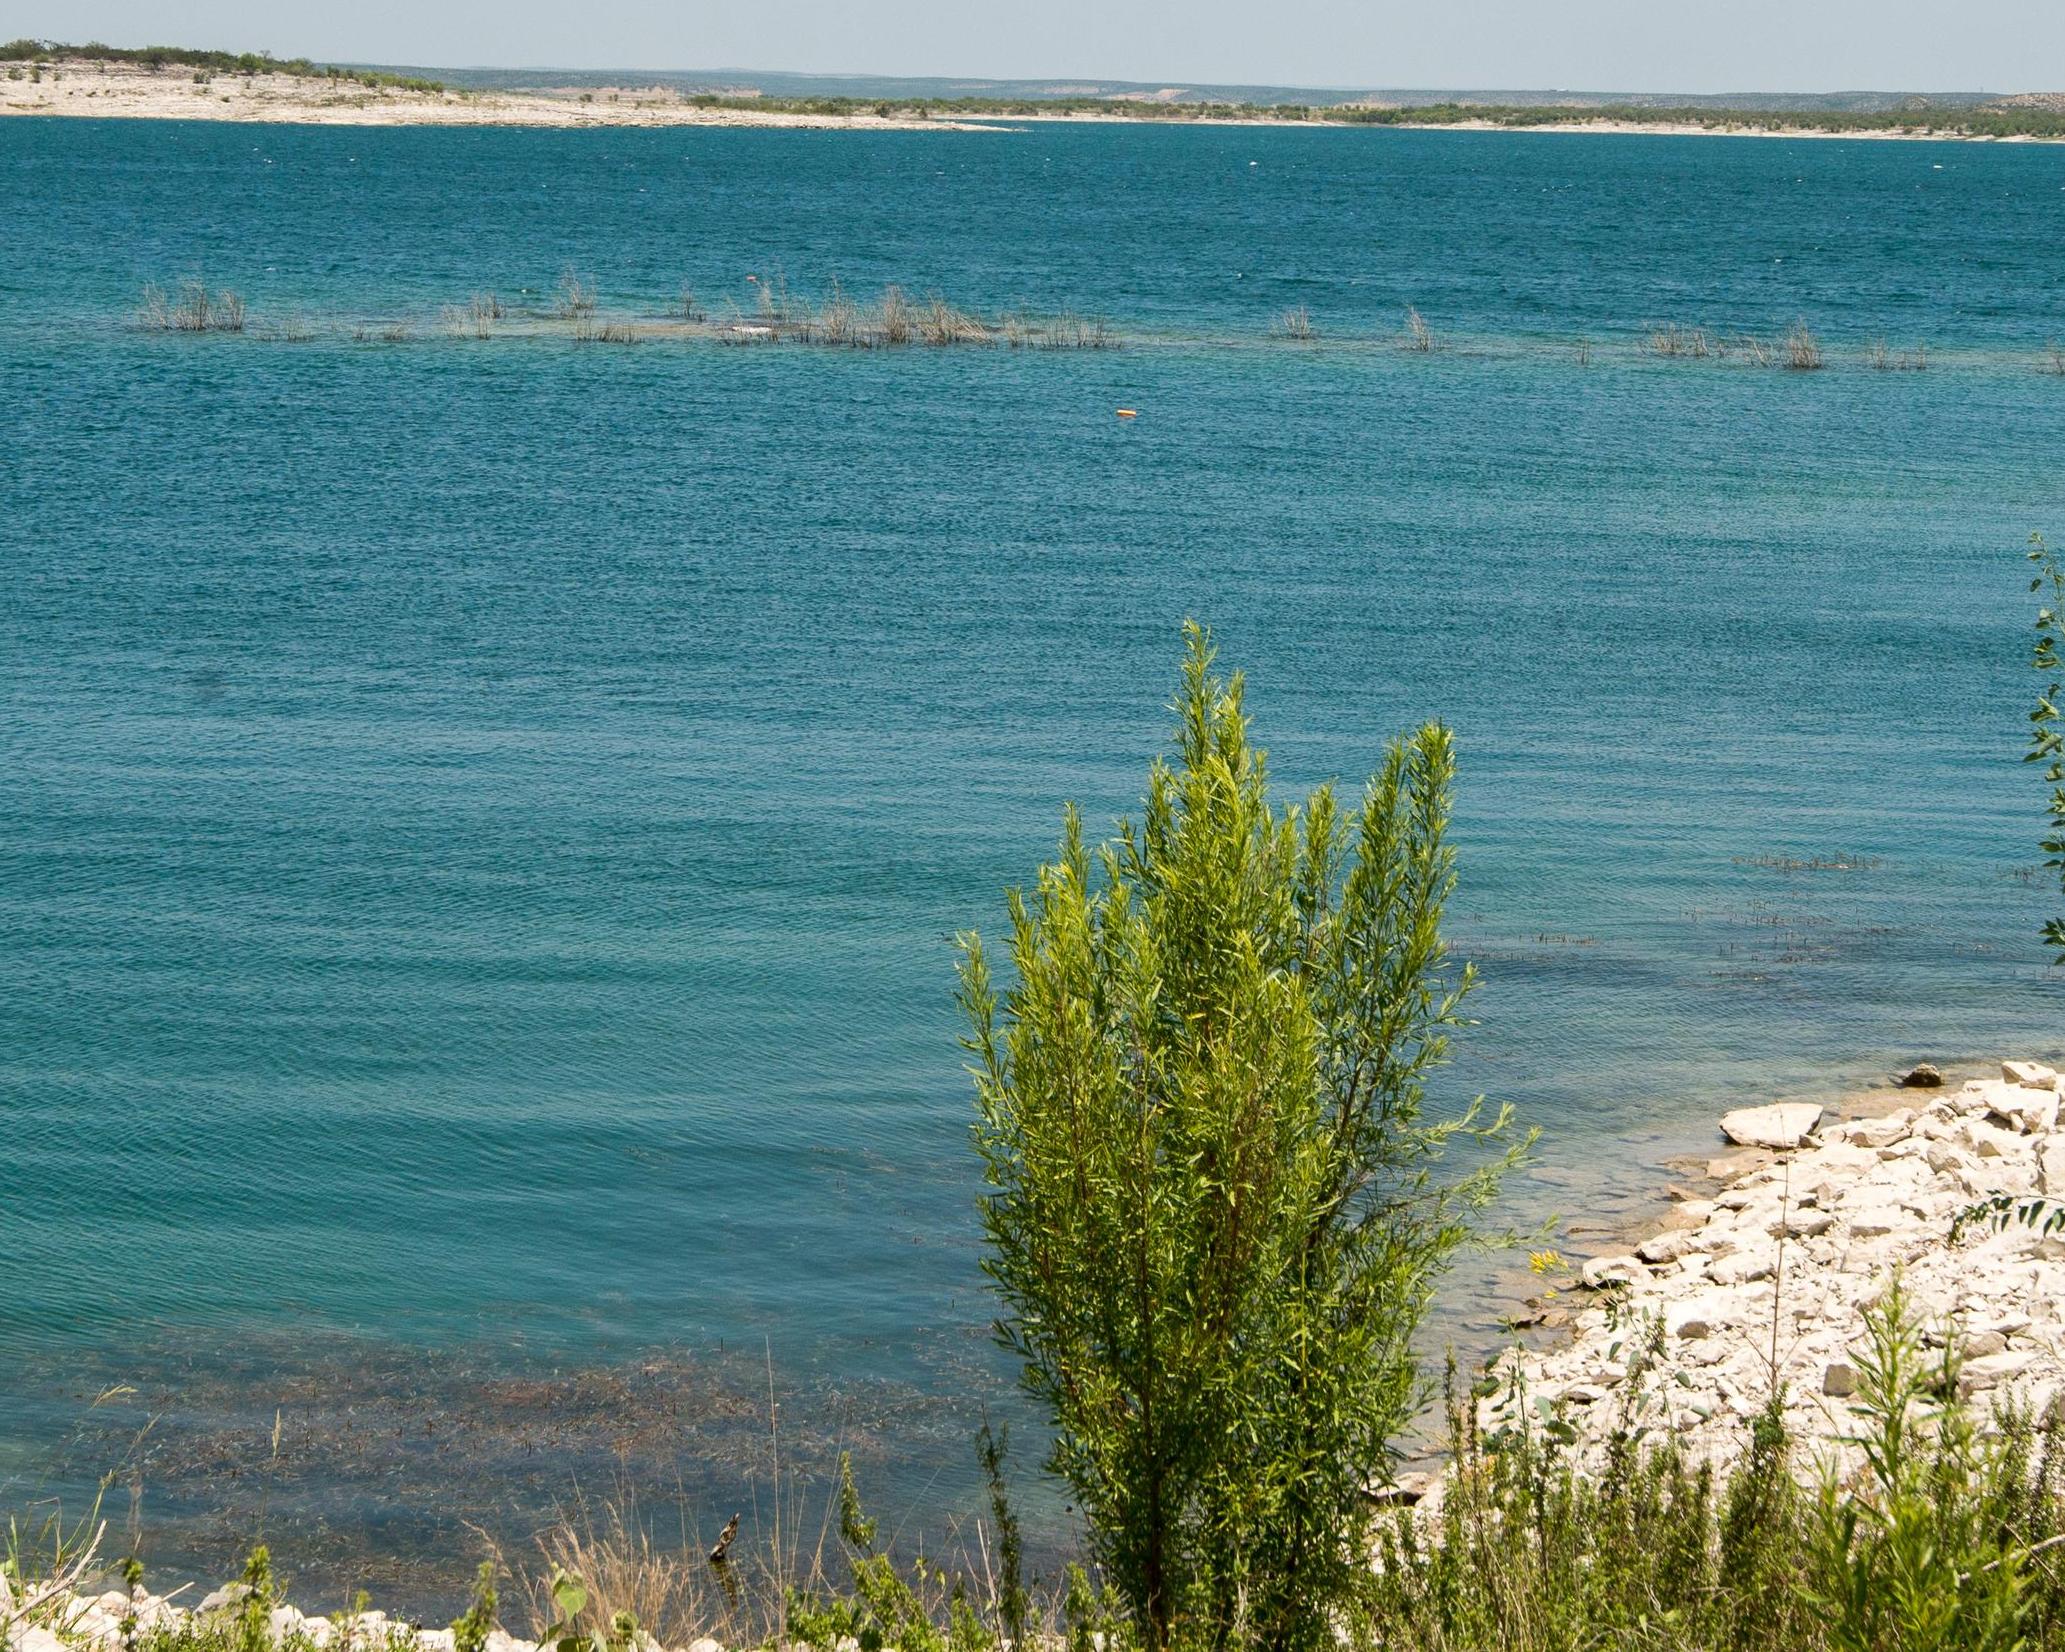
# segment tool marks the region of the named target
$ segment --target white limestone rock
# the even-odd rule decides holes
[[[1647,1270],[1638,1257],[1631,1255],[1620,1255],[1594,1258],[1586,1262],[1580,1270],[1580,1281],[1586,1289],[1596,1290],[1617,1284],[1632,1284],[1647,1277]]]
[[[1730,1141],[1742,1146],[1787,1150],[1799,1147],[1818,1126],[1823,1110],[1819,1105],[1810,1103],[1784,1103],[1733,1110],[1720,1119],[1720,1128]]]

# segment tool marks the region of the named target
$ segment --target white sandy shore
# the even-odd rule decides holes
[[[1597,1256],[1583,1264],[1580,1291],[1547,1307],[1553,1315],[1575,1307],[1573,1339],[1550,1348],[1512,1348],[1495,1364],[1501,1387],[1479,1405],[1485,1429],[1539,1423],[1543,1407],[1576,1430],[1581,1457],[1592,1458],[1615,1431],[1639,1425],[1653,1437],[1674,1434],[1696,1459],[1727,1463],[1746,1448],[1749,1422],[1766,1403],[1775,1373],[1803,1467],[1813,1465],[1852,1433],[1864,1310],[1880,1298],[1897,1270],[1929,1337],[1959,1345],[1961,1393],[1981,1408],[2010,1397],[2040,1410],[2065,1393],[2065,1238],[2021,1223],[1974,1223],[1953,1241],[1958,1217],[1993,1195],[2065,1201],[2065,1129],[2060,1123],[2059,1075],[2033,1063],[2005,1062],[2000,1079],[1974,1080],[1957,1089],[1894,1091],[1860,1104],[1857,1117],[1828,1121],[1816,1104],[1748,1109],[1723,1121],[1735,1138],[1767,1138],[1773,1149],[1713,1165],[1721,1185],[1688,1191],[1659,1230],[1627,1253]],[[1649,1324],[1661,1331],[1660,1357],[1645,1371],[1633,1357]]]
[[[0,77],[0,114],[196,120],[348,126],[723,127],[937,131],[994,130],[993,126],[901,116],[796,114],[787,112],[698,107],[669,90],[650,88],[593,88],[578,92],[427,92],[281,74],[209,74],[197,80],[193,70],[170,67],[157,73],[131,66],[63,61],[37,79]]]

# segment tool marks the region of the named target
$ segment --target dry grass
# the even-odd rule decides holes
[[[1401,341],[1403,348],[1416,353],[1431,353],[1435,347],[1434,335],[1416,307],[1408,304],[1405,314],[1405,332]]]
[[[1653,353],[1667,357],[1686,357],[1702,359],[1716,353],[1715,346],[1704,329],[1694,328],[1688,329],[1673,323],[1651,330],[1650,347]]]
[[[830,298],[813,323],[813,341],[829,345],[857,346],[866,342],[861,312],[835,280]]]
[[[1318,335],[1312,324],[1308,307],[1301,304],[1283,312],[1272,324],[1270,336],[1296,342],[1304,342],[1316,339]]]
[[[1577,364],[1581,367],[1587,367],[1591,364],[1592,356],[1592,347],[1588,338],[1580,337],[1577,342],[1575,352]]]
[[[557,291],[556,313],[563,319],[573,319],[594,313],[597,303],[595,286],[579,274],[571,265],[562,272]]]
[[[204,281],[191,278],[182,282],[176,296],[170,298],[155,284],[145,286],[136,322],[145,329],[197,333],[215,331],[239,333],[245,330],[246,314],[243,298],[230,288],[211,294]]]
[[[991,330],[974,316],[951,305],[936,294],[929,299],[925,308],[918,313],[918,333],[925,343],[935,346],[962,344],[988,344],[993,342]]]
[[[900,288],[893,284],[885,289],[880,305],[881,334],[884,343],[893,346],[907,345],[913,336],[914,328],[909,305]]]
[[[571,335],[573,342],[585,344],[598,343],[625,346],[635,345],[643,342],[643,336],[632,324],[622,321],[606,321],[598,324],[592,317],[582,316],[575,319]]]
[[[676,1547],[660,1543],[632,1509],[612,1503],[597,1520],[564,1523],[537,1539],[541,1570],[522,1579],[535,1636],[556,1618],[549,1583],[556,1568],[581,1578],[589,1599],[574,1627],[608,1637],[619,1614],[629,1613],[643,1632],[665,1647],[684,1647],[710,1636],[727,1646],[775,1645],[784,1629],[787,1589],[822,1573],[815,1563],[806,1573],[800,1556],[779,1557],[756,1551],[719,1566],[708,1561],[706,1547],[693,1537]]]
[[[1803,319],[1795,322],[1785,337],[1784,343],[1786,354],[1785,365],[1788,370],[1803,371],[1820,370],[1824,365],[1824,358],[1817,339]]]
[[[2045,348],[2046,354],[2042,370],[2051,375],[2065,377],[2065,350],[2054,340],[2047,340]]]
[[[898,285],[887,286],[873,306],[858,303],[835,281],[821,306],[790,290],[780,273],[758,279],[758,313],[749,318],[737,312],[717,332],[718,341],[733,344],[784,342],[839,348],[868,349],[924,345],[934,347],[1005,345],[1025,349],[1112,349],[1122,342],[1104,322],[1066,312],[1046,318],[1011,313],[991,319],[962,308],[935,293],[914,303]]]
[[[297,310],[289,314],[276,328],[273,337],[281,342],[298,343],[313,341],[315,335],[315,329],[302,312]]]
[[[1040,350],[1104,350],[1121,348],[1123,340],[1103,320],[1083,317],[1072,312],[1064,312],[1051,317],[1034,317],[1019,313],[1007,314],[999,320],[996,337],[1009,348]]]
[[[1906,371],[1925,370],[1927,365],[1926,343],[1919,343],[1913,351],[1892,352],[1885,338],[1880,337],[1873,340],[1866,350],[1866,365],[1874,371]]]
[[[1755,366],[1764,367],[1771,365],[1770,347],[1766,341],[1753,335],[1742,335],[1736,342],[1736,346]]]

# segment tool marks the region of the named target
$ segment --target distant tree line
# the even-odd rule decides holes
[[[318,64],[307,58],[279,59],[263,52],[232,52],[160,45],[126,48],[92,42],[76,45],[22,38],[0,45],[0,62],[47,64],[62,60],[120,64],[156,70],[174,67],[229,74],[277,74],[351,82],[370,87],[388,87],[427,92],[444,91],[444,83],[426,78]]]

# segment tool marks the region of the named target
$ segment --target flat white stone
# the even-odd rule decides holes
[[[1824,1109],[1812,1103],[1791,1103],[1739,1109],[1724,1115],[1719,1122],[1723,1134],[1738,1145],[1776,1149],[1795,1149],[1815,1130]]]
[[[1638,1257],[1629,1255],[1594,1258],[1586,1262],[1580,1270],[1581,1283],[1588,1289],[1596,1290],[1615,1283],[1630,1284],[1646,1276],[1647,1271]]]

